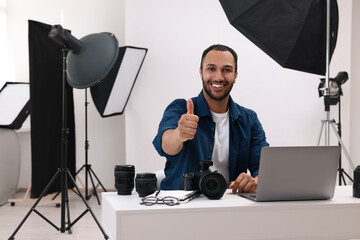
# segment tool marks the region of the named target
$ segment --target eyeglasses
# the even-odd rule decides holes
[[[150,206],[156,204],[165,204],[169,206],[172,206],[177,205],[181,203],[186,203],[199,196],[200,194],[197,192],[192,193],[188,195],[184,198],[180,199],[172,196],[167,196],[159,198],[157,196],[159,195],[160,191],[159,189],[154,196],[148,196],[144,198],[141,199],[141,203],[139,203],[146,206]]]
[[[160,198],[159,198],[155,196],[149,196],[142,199],[140,200],[142,201],[141,204],[148,206],[150,206],[156,204],[165,204],[169,206],[172,206],[180,204],[180,199],[174,197],[168,196]]]

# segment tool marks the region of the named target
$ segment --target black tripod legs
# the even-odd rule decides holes
[[[68,174],[68,175],[70,179],[74,185],[80,196],[82,200],[86,206],[87,208],[78,218],[74,220],[74,222],[69,225],[67,229],[69,229],[83,216],[88,212],[90,212],[96,223],[103,234],[105,239],[109,239],[109,238],[100,224],[98,220],[87,202],[84,197],[81,193],[80,190],[76,184],[74,179],[71,175],[69,171]]]
[[[97,189],[98,185],[100,185],[105,193],[107,191],[91,167],[91,164],[84,164],[76,173],[77,176],[79,174],[81,170],[85,169],[85,199],[88,200],[89,200],[94,194],[97,199],[97,201],[99,205],[101,204],[100,201],[99,197],[97,193]],[[88,186],[87,181],[88,183],[87,177],[89,176],[92,186],[90,194],[89,193]],[[98,183],[97,185],[95,185],[94,178],[95,178]]]
[[[75,223],[79,220],[88,212],[90,212],[96,223],[104,236],[105,239],[109,239],[109,238],[100,224],[98,220],[76,184],[74,179],[68,169],[58,169],[58,170],[43,191],[37,200],[28,212],[24,218],[14,232],[9,238],[9,240],[14,240],[16,234],[20,229],[32,212],[34,212],[37,214],[57,230],[63,233],[67,230],[70,235],[72,233],[71,228]],[[41,200],[48,192],[56,180],[60,175],[63,179],[62,180],[61,194],[62,192],[61,211],[61,228],[57,227],[56,225],[35,209],[38,204]],[[77,195],[82,199],[87,208],[83,213],[72,222],[70,220],[70,215],[68,195],[68,186],[67,181],[68,177],[70,179],[77,191]],[[65,221],[66,213],[68,218],[66,224]],[[64,211],[66,206],[66,212]]]
[[[24,218],[18,226],[14,232],[9,238],[9,240],[11,240],[15,239],[14,237],[19,230],[33,211],[36,213],[51,225],[58,231],[61,229],[58,227],[45,217],[35,209],[38,204],[41,200],[47,193],[54,183],[57,178],[61,174],[61,170],[59,168],[58,170],[53,177],[46,187],[37,200],[28,212]]]
[[[347,174],[343,168],[339,168],[338,170],[339,174],[339,186],[341,186],[343,182],[344,185],[348,185],[346,184],[345,175],[352,183],[353,181],[353,179]]]

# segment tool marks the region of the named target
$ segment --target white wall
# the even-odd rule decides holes
[[[122,45],[130,45],[149,48],[148,53],[123,116],[101,119],[92,103],[89,110],[89,138],[90,142],[89,161],[100,178],[107,188],[113,188],[113,165],[125,163],[135,164],[137,172],[150,172],[163,168],[165,160],[158,156],[151,143],[156,133],[158,125],[165,107],[175,98],[189,98],[198,94],[202,87],[198,71],[202,51],[213,43],[222,43],[233,47],[239,55],[239,75],[231,96],[241,105],[251,108],[257,112],[265,130],[270,145],[316,145],[322,119],[325,117],[323,98],[319,98],[317,90],[320,76],[295,71],[282,68],[229,24],[218,0],[186,0],[182,1],[152,0],[132,0],[80,1],[10,0],[8,4],[8,23],[11,60],[15,68],[15,81],[28,81],[27,18],[51,24],[60,23],[60,11],[64,8],[64,26],[72,30],[73,35],[79,38],[92,32],[109,31],[115,33]],[[360,139],[356,136],[359,114],[356,102],[353,98],[360,85],[353,82],[359,73],[356,67],[359,63],[358,56],[353,53],[359,52],[358,37],[351,40],[351,26],[353,31],[359,24],[359,17],[353,17],[357,24],[350,24],[355,7],[359,10],[359,2],[339,0],[340,22],[338,41],[330,68],[332,78],[340,71],[348,71],[351,79],[343,86],[342,111],[343,139],[351,154],[356,154],[355,163],[359,164],[360,150],[355,149]],[[77,167],[81,167],[84,162],[84,97],[83,90],[75,90],[77,149]],[[331,118],[338,119],[337,106],[331,107]],[[350,106],[352,110],[351,128],[356,130],[351,131],[351,150],[350,147]],[[331,134],[332,143],[336,144],[335,136]]]
[[[115,34],[121,46],[124,42],[124,0],[105,0],[101,1],[93,0],[84,0],[72,1],[68,0],[60,1],[34,0],[12,0],[7,2],[8,25],[9,51],[11,53],[10,60],[15,70],[14,75],[16,81],[29,81],[28,44],[28,19],[43,22],[51,25],[56,24],[63,24],[63,26],[71,30],[75,37],[80,38],[88,34],[107,31]],[[90,102],[88,114],[88,136],[90,144],[89,155],[89,163],[106,188],[113,188],[113,170],[115,164],[125,164],[125,150],[124,127],[125,121],[124,116],[118,116],[110,118],[101,118],[92,102],[90,93],[88,96]],[[85,118],[84,113],[84,90],[75,89],[74,91],[76,130],[76,143],[77,147],[76,151],[77,165],[78,170],[85,162],[85,150],[84,146],[85,136],[84,122]],[[27,156],[22,156],[22,166],[27,166],[27,168],[22,168],[19,188],[26,188],[30,180],[31,165],[29,162],[31,158]],[[61,11],[63,11],[63,23],[61,16]],[[84,172],[79,176],[83,177]]]
[[[351,127],[350,143],[351,155],[353,162],[359,164],[360,162],[360,150],[359,146],[360,140],[360,106],[359,108],[360,96],[359,92],[360,90],[360,28],[360,18],[359,14],[360,10],[360,1],[354,0],[352,4],[352,23],[351,28],[352,32],[351,45],[351,75],[352,79],[351,90],[351,116],[350,129]]]
[[[157,154],[151,143],[155,135],[165,107],[175,98],[189,98],[198,94],[202,87],[198,70],[202,51],[210,45],[216,43],[222,43],[233,47],[239,56],[239,76],[231,94],[235,101],[244,106],[252,109],[257,112],[267,134],[268,142],[272,145],[316,145],[321,125],[321,120],[325,118],[323,99],[318,97],[318,86],[321,76],[285,69],[280,66],[230,25],[218,0],[186,0],[177,2],[162,0],[132,0],[126,2],[126,43],[150,48],[148,54],[126,110],[126,158],[128,163],[135,164],[139,171],[153,171],[163,168],[165,160]],[[332,78],[340,71],[350,71],[350,45],[351,1],[339,1],[340,15],[340,22],[338,42],[330,68]],[[343,86],[342,111],[343,138],[345,145],[349,146],[350,81]],[[337,119],[337,107],[333,106],[331,110],[331,118]],[[332,133],[331,142],[336,145],[336,138]]]

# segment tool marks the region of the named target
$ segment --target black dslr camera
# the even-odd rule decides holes
[[[227,188],[227,184],[224,176],[216,171],[213,172],[208,168],[213,165],[213,162],[209,160],[205,160],[200,162],[202,168],[199,172],[195,173],[191,172],[192,173],[184,173],[182,177],[182,188],[185,190],[198,190],[210,199],[221,199],[224,194]]]

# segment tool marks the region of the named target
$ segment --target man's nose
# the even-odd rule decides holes
[[[224,80],[223,73],[221,70],[217,70],[215,73],[214,80],[218,80],[219,81]]]

